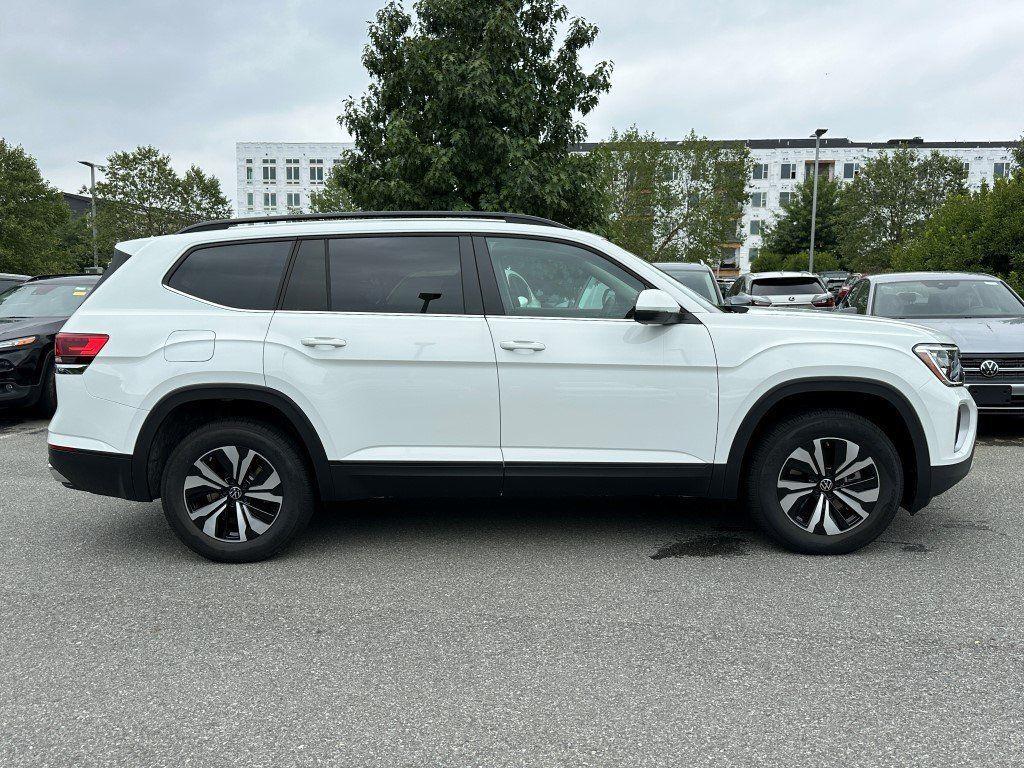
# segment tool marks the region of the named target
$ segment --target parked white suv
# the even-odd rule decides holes
[[[316,502],[373,497],[599,494],[742,498],[768,534],[788,548],[807,553],[849,553],[879,536],[902,505],[914,513],[963,477],[972,465],[977,407],[961,384],[957,349],[939,333],[891,320],[795,311],[721,311],[649,264],[596,236],[530,217],[499,214],[407,214],[320,217],[240,226],[241,220],[206,223],[170,236],[124,242],[105,278],[65,326],[56,346],[59,407],[49,429],[49,460],[56,477],[71,488],[146,502],[161,496],[169,524],[187,546],[212,560],[249,561],[273,555],[301,532]]]

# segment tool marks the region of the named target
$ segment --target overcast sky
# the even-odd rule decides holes
[[[632,123],[670,139],[690,131],[721,138],[800,137],[823,125],[834,135],[864,140],[921,135],[928,139],[1012,139],[1024,132],[1024,0],[993,2],[913,2],[864,0],[767,2],[640,0],[566,0],[571,12],[599,25],[601,32],[587,60],[611,59],[615,65],[612,89],[586,121],[592,140]],[[279,0],[146,2],[10,0],[0,14],[0,136],[23,145],[39,162],[44,176],[57,187],[76,192],[87,176],[77,159],[101,160],[114,151],[151,143],[169,154],[179,170],[195,163],[219,176],[229,198],[234,199],[234,143],[246,140],[347,140],[336,120],[342,98],[362,92],[367,80],[359,60],[368,22],[384,0]]]

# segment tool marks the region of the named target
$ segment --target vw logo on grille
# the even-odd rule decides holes
[[[989,359],[982,362],[979,369],[983,376],[990,378],[996,376],[999,371],[999,365],[993,360]]]

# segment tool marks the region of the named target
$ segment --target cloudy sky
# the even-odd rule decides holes
[[[783,1],[565,0],[571,12],[597,24],[602,31],[588,59],[614,61],[613,88],[587,120],[592,140],[633,122],[668,139],[690,131],[721,138],[798,137],[826,125],[831,135],[866,140],[919,135],[929,139],[1010,139],[1024,132],[1024,0],[904,2],[900,0]],[[368,21],[384,0],[291,0],[201,1],[35,0],[5,3],[0,19],[0,136],[22,145],[39,160],[44,176],[63,190],[76,191],[86,178],[78,159],[101,160],[111,152],[150,143],[169,153],[180,170],[194,163],[220,176],[227,196],[234,198],[234,143],[247,140],[347,140],[336,120],[342,98],[362,91],[367,81],[359,60]]]

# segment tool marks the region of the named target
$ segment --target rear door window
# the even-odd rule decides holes
[[[168,286],[191,296],[228,307],[253,310],[270,310],[274,309],[288,259],[294,240],[281,241],[234,243],[200,248],[191,252],[166,281]]]
[[[457,236],[371,236],[333,239],[329,241],[329,261],[330,305],[332,311],[347,312],[417,313],[434,314],[463,314],[465,310],[462,282],[459,240]]]

